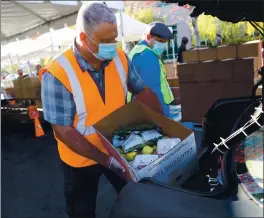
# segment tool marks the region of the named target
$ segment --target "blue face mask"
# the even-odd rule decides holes
[[[97,44],[91,37],[86,34],[92,42],[98,45],[99,51],[98,49],[98,53],[96,53],[92,52],[90,48],[87,46],[86,46],[91,53],[98,59],[102,61],[107,60],[112,60],[117,54],[117,43],[103,43]]]
[[[166,45],[166,43],[162,43],[155,40],[153,48],[153,51],[159,56],[164,52]]]

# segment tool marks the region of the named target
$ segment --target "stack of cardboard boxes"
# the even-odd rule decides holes
[[[261,41],[255,41],[239,45],[223,46],[215,48],[196,49],[189,51],[183,53],[184,64],[179,64],[177,68],[179,80],[179,85],[181,94],[182,120],[201,123],[207,111],[216,100],[223,98],[250,96],[251,94],[254,83],[258,78],[257,71],[262,66]]]
[[[41,98],[41,85],[38,77],[34,76],[31,77],[19,78],[15,80],[13,80],[14,88],[13,97],[17,99],[26,99],[35,100],[37,107],[41,108],[42,106],[40,98]]]
[[[167,61],[164,66],[165,66],[167,75],[167,79],[170,86],[173,94],[174,96],[174,102],[173,100],[172,104],[177,105],[181,104],[180,103],[180,97],[179,86],[179,82],[177,72],[177,64],[176,66],[173,62],[169,62]]]

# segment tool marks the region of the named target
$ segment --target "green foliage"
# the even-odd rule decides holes
[[[16,73],[17,73],[18,69],[20,68],[18,64],[11,64],[13,65],[8,65],[8,68],[7,66],[6,70],[9,74]]]
[[[200,37],[201,41],[205,40],[209,40],[210,44],[214,44],[215,39],[217,31],[217,26],[218,24],[221,28],[222,44],[232,44],[243,43],[249,41],[258,39],[259,35],[257,31],[253,28],[249,22],[245,22],[233,23],[220,21],[219,19],[211,16],[202,14],[198,17],[197,22]],[[262,26],[263,26],[263,23],[258,23]],[[192,42],[195,43],[195,39],[193,39]]]
[[[144,23],[148,24],[153,22],[158,21],[164,22],[164,17],[158,17],[160,18],[155,17],[155,14],[153,9],[151,8],[142,8],[144,9],[137,10],[132,12],[127,10],[124,12],[126,13],[133,18],[143,23]]]
[[[43,67],[46,66],[50,63],[51,59],[49,58],[40,58],[40,63]]]
[[[7,76],[8,75],[8,71],[6,69],[2,68],[1,69],[1,76]]]
[[[197,25],[199,33],[200,39],[202,41],[206,40],[206,39],[210,40],[214,40],[216,35],[217,29],[216,23],[215,22],[215,18],[211,16],[200,15],[197,20]]]

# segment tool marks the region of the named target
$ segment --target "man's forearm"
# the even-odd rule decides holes
[[[55,132],[57,138],[59,139],[73,151],[78,154],[87,158],[91,159],[104,166],[107,167],[109,166],[109,156],[102,152],[98,149],[92,144],[87,141],[87,139],[71,126],[64,126],[52,125]]]

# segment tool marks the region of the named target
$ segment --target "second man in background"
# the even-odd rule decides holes
[[[166,78],[166,71],[164,66],[160,58],[166,47],[168,40],[172,38],[172,34],[169,28],[163,23],[156,22],[149,25],[149,30],[144,40],[140,41],[132,50],[129,55],[129,59],[130,58],[140,76],[143,80],[146,85],[157,95],[162,107],[163,113],[166,117],[171,118],[169,109],[169,105],[174,99],[172,92]],[[130,101],[132,97],[130,94],[128,97],[128,101]]]

